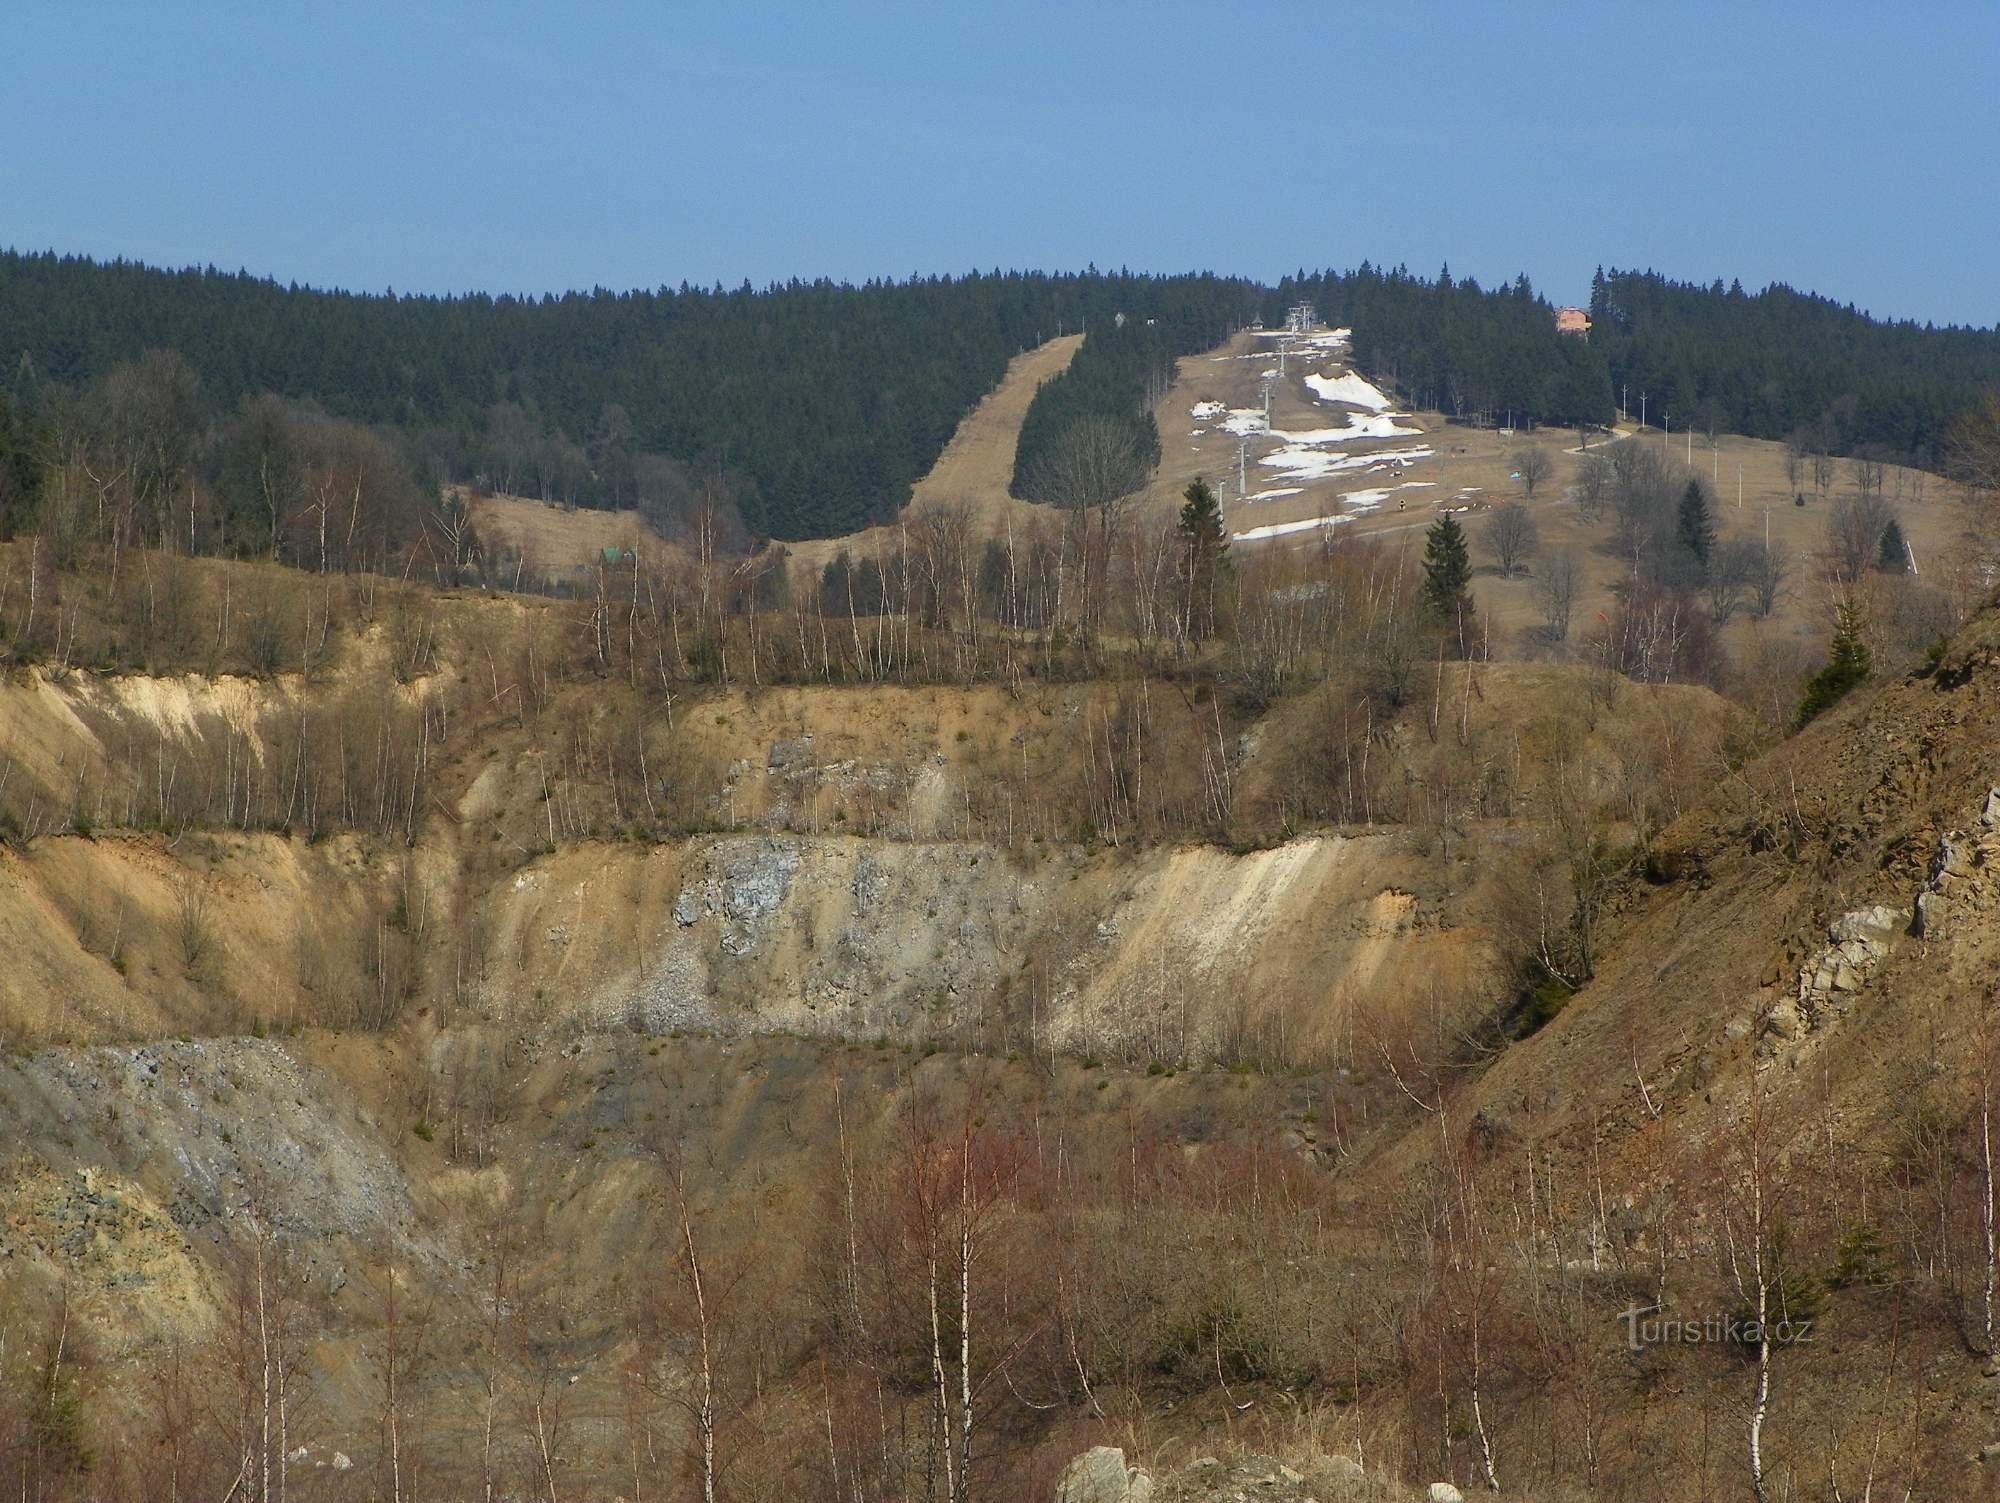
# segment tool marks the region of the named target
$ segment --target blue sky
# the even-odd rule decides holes
[[[1582,297],[1596,263],[1809,287],[1888,315],[1993,325],[2000,308],[1990,269],[2000,232],[2000,7],[1992,4],[1421,4],[1096,3],[544,4],[111,4],[10,0],[0,18],[0,245],[248,269],[290,280],[365,289],[522,291],[1025,267],[1207,268],[1272,279],[1288,269],[1374,260],[1495,280],[1525,270],[1553,298]]]

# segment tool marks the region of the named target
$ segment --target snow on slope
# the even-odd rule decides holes
[[[1266,329],[1252,331],[1254,337],[1272,339],[1289,339],[1291,349],[1320,349],[1331,350],[1344,348],[1351,339],[1351,328],[1316,330],[1307,334],[1296,334],[1287,329]]]
[[[1379,465],[1403,466],[1432,457],[1434,452],[1429,446],[1357,455],[1335,455],[1309,444],[1289,444],[1258,459],[1258,464],[1282,471],[1288,480],[1306,480],[1321,479],[1341,472],[1365,469]]]
[[[1343,511],[1335,514],[1262,525],[1232,534],[1232,541],[1253,542],[1294,535],[1317,528],[1327,529],[1354,520],[1354,514],[1369,512],[1379,509],[1394,491],[1418,488],[1435,488],[1433,482],[1405,482],[1397,486],[1365,489],[1342,493],[1339,498]],[[1298,492],[1261,493],[1246,499],[1255,500],[1270,494],[1294,494]]]
[[[1345,403],[1379,413],[1391,406],[1390,399],[1366,379],[1353,372],[1346,372],[1335,378],[1322,375],[1307,375],[1303,382],[1321,401]]]
[[[1261,541],[1321,528],[1329,528],[1352,519],[1341,515],[1333,515],[1288,522],[1269,524],[1232,534],[1232,541],[1239,542]]]

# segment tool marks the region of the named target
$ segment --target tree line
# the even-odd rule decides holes
[[[1599,270],[1593,280],[1587,339],[1557,334],[1554,307],[1522,276],[1491,290],[1444,270],[1434,279],[1363,263],[1355,272],[1300,271],[1282,281],[1264,306],[1267,319],[1300,298],[1314,301],[1324,321],[1351,327],[1356,364],[1401,388],[1414,403],[1472,420],[1566,425],[1607,423],[1617,411],[1658,426],[1798,441],[1829,456],[1868,455],[1934,468],[1949,458],[1952,423],[1976,405],[1980,391],[2000,383],[2000,330],[1879,320],[1854,307],[1776,283],[1753,295],[1740,284],[1677,282],[1653,271]]]
[[[392,434],[418,474],[601,507],[670,504],[681,471],[734,477],[728,491],[748,534],[788,538],[837,535],[894,515],[941,451],[961,417],[997,383],[1011,357],[1057,334],[1107,324],[1119,313],[1171,332],[1182,348],[1211,343],[1256,313],[1260,291],[1248,282],[1208,275],[990,273],[849,283],[797,281],[766,287],[577,292],[545,297],[375,295],[319,290],[205,268],[171,271],[125,262],[0,251],[0,368],[18,410],[39,411],[47,391],[87,391],[157,351],[173,351],[190,373],[201,419],[220,426],[266,396],[309,406],[332,419]]]
[[[1610,270],[1592,281],[1590,345],[1602,354],[1613,382],[1627,394],[1629,411],[1644,393],[1653,419],[1708,432],[1724,431],[1781,440],[1801,430],[1826,454],[1868,454],[1935,468],[1946,455],[1952,422],[1974,406],[1980,389],[2000,383],[2000,331],[1878,320],[1848,304],[1775,284],[1754,295],[1735,284],[1676,282],[1657,273]]]
[[[1431,281],[1400,267],[1385,271],[1366,262],[1352,272],[1299,272],[1283,280],[1267,303],[1267,317],[1275,319],[1283,307],[1304,299],[1314,303],[1322,321],[1352,329],[1351,352],[1358,367],[1402,389],[1414,404],[1467,420],[1574,425],[1609,423],[1616,409],[1606,361],[1594,344],[1556,333],[1554,307],[1534,291],[1526,276],[1489,291],[1472,278],[1454,280],[1447,266]]]
[[[1157,326],[1115,322],[1090,333],[1066,370],[1041,383],[1025,415],[1017,444],[1010,493],[1019,498],[1059,505],[1094,504],[1098,491],[1122,494],[1137,490],[1160,459],[1160,440],[1152,409],[1174,379],[1175,356],[1214,344],[1212,330],[1192,329],[1181,340]],[[1088,497],[1077,495],[1072,454],[1067,453],[1080,426],[1094,427],[1093,466],[1101,472]]]

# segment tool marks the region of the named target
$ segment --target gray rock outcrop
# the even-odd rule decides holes
[[[1074,1459],[1064,1470],[1058,1482],[1055,1503],[1149,1503],[1153,1493],[1153,1480],[1141,1469],[1128,1467],[1122,1449],[1099,1446]]]

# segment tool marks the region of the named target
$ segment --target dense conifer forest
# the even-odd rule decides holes
[[[1759,293],[1614,270],[1596,277],[1588,340],[1556,334],[1552,307],[1523,277],[1501,287],[1374,267],[1293,275],[1274,288],[1212,275],[977,273],[957,278],[555,295],[438,297],[317,291],[209,269],[170,270],[49,255],[0,253],[0,538],[34,523],[59,545],[84,536],[331,568],[387,566],[427,531],[453,539],[460,521],[434,501],[447,480],[586,506],[636,507],[667,535],[688,536],[700,515],[718,546],[842,534],[897,513],[965,413],[996,384],[1013,355],[1061,332],[1087,331],[1075,363],[1038,392],[1020,433],[1014,494],[1080,507],[1130,492],[1159,459],[1153,412],[1179,358],[1306,297],[1326,322],[1351,326],[1356,363],[1415,403],[1471,422],[1607,423],[1619,409],[1674,426],[1791,439],[1801,451],[1939,464],[1945,429],[2000,377],[2000,331],[1894,324],[1779,285]]]
[[[1673,424],[1779,440],[1806,429],[1828,453],[1876,453],[1929,466],[1939,463],[1946,428],[1981,388],[2000,383],[2000,330],[1879,321],[1852,307],[1777,284],[1751,295],[1739,285],[1677,283],[1658,274],[1611,270],[1593,279],[1591,345],[1601,351],[1612,380],[1628,389],[1630,406],[1642,391],[1671,411]]]
[[[553,500],[671,511],[696,476],[723,481],[748,533],[788,538],[835,535],[896,513],[968,409],[998,382],[1009,358],[1047,338],[1108,322],[1120,313],[1186,349],[1211,344],[1259,312],[1262,290],[1245,281],[1202,275],[992,273],[851,284],[797,281],[767,288],[594,291],[539,297],[368,295],[308,289],[211,269],[161,270],[131,263],[0,253],[0,356],[18,407],[34,405],[43,387],[86,390],[153,349],[177,353],[199,385],[194,404],[218,424],[237,418],[263,393],[315,407],[334,420],[397,431],[427,477],[476,481]]]
[[[1297,273],[1266,304],[1267,317],[1302,297],[1314,301],[1323,319],[1352,326],[1357,364],[1400,387],[1414,403],[1463,417],[1566,424],[1607,422],[1622,400],[1629,415],[1674,427],[1786,440],[1833,454],[1867,454],[1929,466],[1939,464],[1945,431],[1981,388],[2000,383],[2000,331],[1880,321],[1850,306],[1776,285],[1751,295],[1739,285],[1678,283],[1653,272],[1599,271],[1589,300],[1593,326],[1587,341],[1555,333],[1554,307],[1523,278],[1489,290],[1444,270],[1436,280],[1364,265],[1354,272]]]
[[[1143,474],[1159,463],[1160,441],[1152,407],[1171,382],[1176,356],[1203,347],[1200,329],[1190,325],[1181,330],[1117,321],[1089,333],[1067,370],[1041,385],[1023,421],[1010,491],[1017,497],[1059,504],[1086,504],[1093,498],[1078,494],[1071,479],[1076,438],[1081,433],[1091,433],[1101,450],[1108,439],[1127,470]]]
[[[1323,321],[1352,327],[1355,362],[1371,374],[1400,388],[1416,404],[1463,418],[1552,423],[1608,422],[1615,412],[1613,393],[1601,353],[1591,344],[1556,334],[1553,307],[1534,292],[1525,277],[1489,292],[1472,279],[1454,280],[1447,267],[1434,282],[1400,269],[1385,272],[1365,263],[1353,272],[1302,272],[1281,282],[1268,307],[1271,318],[1299,299],[1313,301]]]

